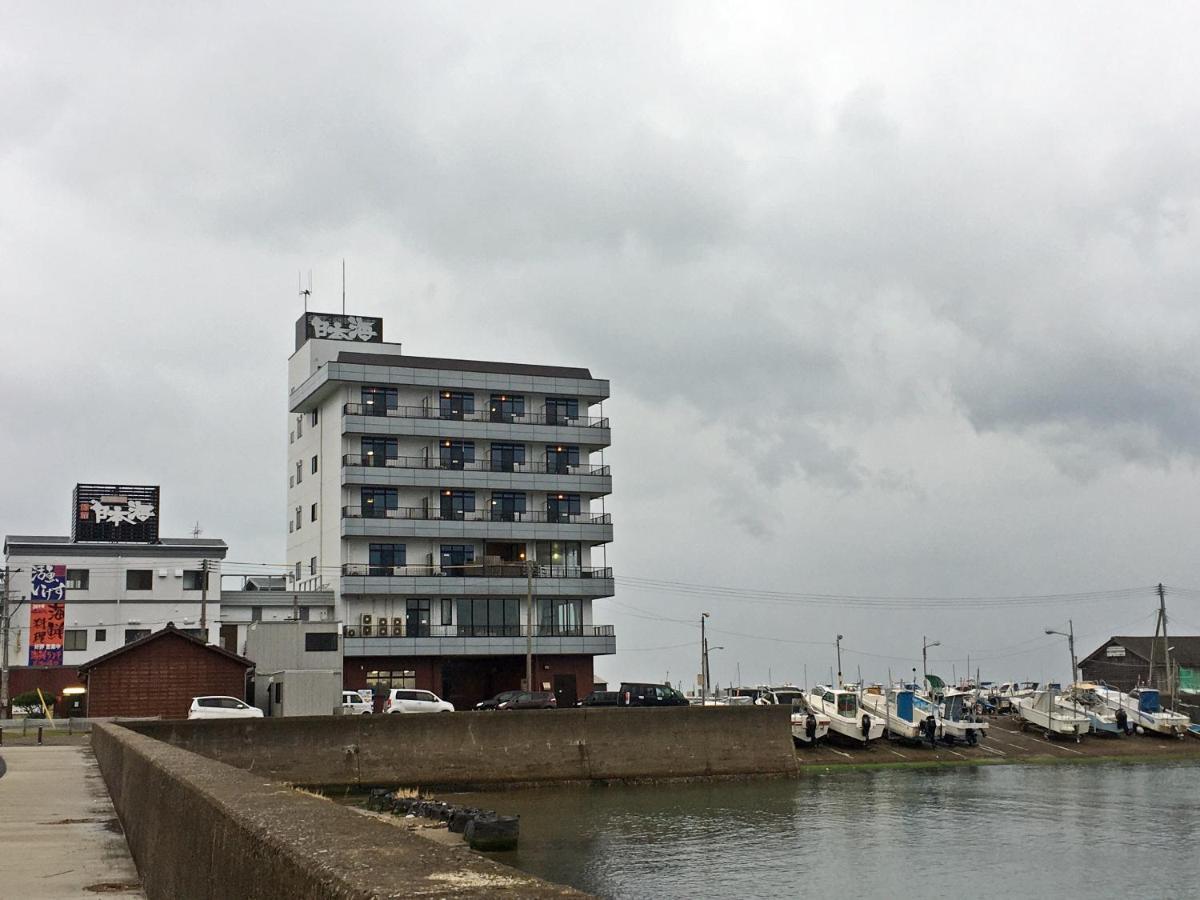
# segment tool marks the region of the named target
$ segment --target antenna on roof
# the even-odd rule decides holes
[[[200,524],[197,519],[192,530],[192,535],[194,539],[199,538],[202,533],[202,528]]]
[[[346,271],[345,260],[343,257],[342,264],[342,312],[345,316],[346,308]]]
[[[307,289],[302,286],[301,274],[298,269],[298,294],[303,297],[304,303],[304,312],[308,313],[308,300],[312,293],[312,273],[309,269],[308,278],[308,285]]]

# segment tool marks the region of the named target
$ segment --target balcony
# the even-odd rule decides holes
[[[422,407],[404,406],[384,409],[373,404],[347,403],[344,407],[345,415],[416,419],[435,419],[440,421],[477,422],[513,424],[546,425],[560,427],[585,427],[609,429],[608,417],[569,416],[559,413],[530,413],[514,415],[498,411],[460,412],[455,411],[443,412]]]
[[[342,508],[341,532],[343,537],[408,535],[441,538],[454,537],[488,539],[535,540],[577,540],[595,543],[604,543],[612,540],[611,515],[587,512],[571,514],[544,511],[518,512],[492,508],[443,514],[439,509],[411,508],[379,508],[348,506]]]
[[[400,435],[436,438],[448,437],[485,440],[540,441],[598,447],[610,445],[610,426],[607,417],[574,416],[546,412],[511,415],[497,412],[443,413],[436,409],[407,406],[388,408],[359,403],[346,403],[343,408],[343,432],[374,435]]]
[[[360,627],[350,626],[345,629],[344,648],[346,657],[487,656],[520,655],[525,653],[531,637],[533,653],[537,655],[561,654],[602,655],[616,653],[615,628],[610,625],[592,625],[569,628],[550,626],[533,626],[532,632],[525,626],[482,628],[431,625],[419,628],[415,634],[406,633],[363,636]]]
[[[514,463],[504,460],[449,462],[421,457],[387,458],[381,455],[347,454],[343,457],[342,483],[405,487],[483,489],[584,493],[596,496],[610,493],[612,484],[609,465],[549,465],[544,462]]]
[[[471,564],[459,566],[372,566],[368,564],[347,564],[342,567],[341,593],[345,595],[400,594],[407,596],[457,597],[468,596],[516,596],[525,594],[528,585],[526,567],[523,562]],[[535,563],[532,568],[536,592],[541,596],[593,598],[611,596],[614,591],[611,567],[590,567],[539,565]]]

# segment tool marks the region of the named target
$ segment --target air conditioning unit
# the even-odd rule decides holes
[[[184,569],[174,569],[174,577],[178,578],[182,578],[184,573]]]
[[[378,625],[377,630],[377,634],[380,636],[388,636],[388,628],[386,619],[381,619]]]
[[[361,625],[366,626],[370,626],[372,623],[372,615],[367,613],[362,613],[360,619]]]
[[[372,636],[372,626],[368,625],[364,625],[362,628],[362,634],[364,637],[368,637]]]
[[[168,576],[168,569],[158,569],[158,576],[164,578]]]
[[[402,617],[394,617],[392,621],[393,621],[393,633],[398,634],[400,633],[403,627],[404,622]]]
[[[352,627],[346,628],[346,633],[347,637],[356,637],[357,635],[356,629]]]

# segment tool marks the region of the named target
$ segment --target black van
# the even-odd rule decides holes
[[[689,702],[683,694],[668,684],[632,683],[622,683],[619,692],[619,706],[688,706]]]

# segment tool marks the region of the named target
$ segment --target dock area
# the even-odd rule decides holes
[[[88,746],[54,746],[4,746],[0,751],[0,843],[4,848],[5,864],[0,872],[0,895],[48,900],[92,896],[144,898],[140,880],[115,811],[94,756]]]
[[[1183,739],[1147,734],[1112,737],[1087,735],[1078,743],[1072,738],[1053,738],[1048,741],[1038,729],[1021,730],[1019,721],[1012,716],[995,716],[988,719],[988,736],[973,746],[960,743],[949,745],[940,742],[933,748],[926,741],[919,744],[895,740],[874,740],[867,749],[827,739],[815,747],[799,746],[796,752],[801,772],[843,767],[911,766],[925,764],[992,764],[1029,762],[1148,761],[1200,760],[1200,741],[1190,735]]]

